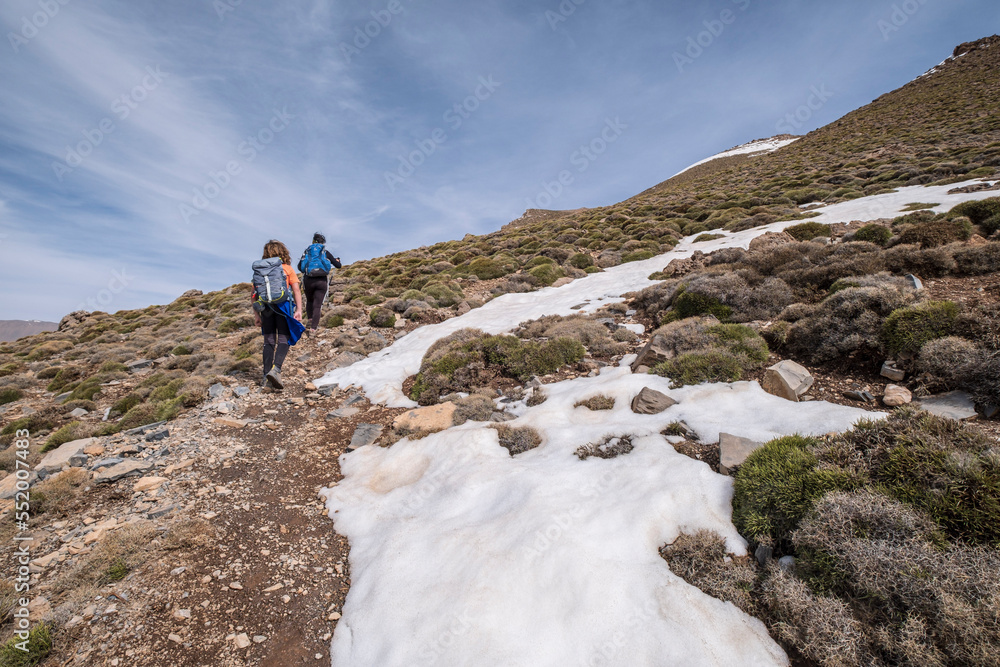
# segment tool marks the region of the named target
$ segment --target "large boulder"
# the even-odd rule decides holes
[[[676,404],[678,402],[664,393],[652,389],[648,387],[644,387],[633,399],[631,405],[631,409],[634,413],[641,414],[657,414]]]
[[[815,381],[807,369],[791,360],[783,360],[767,369],[762,384],[762,388],[769,393],[793,401],[798,401],[801,396],[807,392]]]
[[[68,442],[47,453],[34,469],[41,475],[51,474],[61,470],[65,467],[77,467],[85,465],[88,457],[83,450],[97,443],[97,438],[85,438]]]

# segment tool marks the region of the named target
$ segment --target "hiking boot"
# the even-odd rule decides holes
[[[281,379],[281,370],[277,367],[273,367],[266,375],[265,378],[270,385],[271,386],[276,389],[283,389],[283,385]]]

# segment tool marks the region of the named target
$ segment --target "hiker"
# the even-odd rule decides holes
[[[303,253],[298,263],[298,269],[303,273],[303,288],[306,298],[306,312],[309,318],[309,329],[314,332],[318,327],[320,321],[322,305],[326,299],[329,281],[329,274],[332,268],[343,268],[339,257],[334,257],[325,247],[326,239],[322,233],[316,232],[313,236],[313,242]]]
[[[302,301],[298,278],[290,263],[290,255],[286,246],[278,240],[269,240],[264,247],[261,260],[253,262],[253,278],[254,292],[252,297],[256,325],[260,327],[264,338],[263,357],[264,382],[276,389],[282,389],[281,368],[290,346],[297,342],[304,328],[301,323],[302,313]],[[290,298],[294,295],[294,310]]]

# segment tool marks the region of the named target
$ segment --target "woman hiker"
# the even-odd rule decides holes
[[[314,332],[318,327],[321,317],[321,309],[327,295],[329,279],[329,274],[332,268],[342,268],[340,258],[333,256],[325,247],[326,239],[322,233],[316,232],[313,237],[312,244],[305,249],[298,263],[298,269],[303,273],[303,287],[306,297],[306,312],[309,318],[309,329]]]
[[[260,327],[264,339],[263,354],[263,369],[265,382],[276,389],[282,389],[281,368],[290,346],[297,342],[305,327],[301,324],[302,314],[302,301],[298,278],[290,263],[290,255],[286,246],[278,240],[270,240],[263,248],[262,261],[272,258],[280,258],[286,286],[294,296],[294,311],[290,299],[286,298],[278,303],[262,303],[255,292],[254,297],[255,324]],[[257,263],[255,263],[255,279],[258,272]]]

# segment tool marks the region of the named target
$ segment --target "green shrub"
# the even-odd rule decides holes
[[[997,214],[983,221],[980,226],[986,235],[991,235],[1000,230],[1000,214]]]
[[[50,366],[40,371],[35,375],[36,379],[50,379],[55,378],[62,369],[60,366]],[[25,366],[21,365],[16,371],[13,367],[10,373],[2,373],[0,376],[12,374],[18,370],[22,370]],[[11,364],[7,364],[3,367],[11,366]]]
[[[574,407],[584,407],[590,410],[594,411],[609,410],[613,409],[615,405],[615,401],[614,397],[605,395],[597,395],[583,400],[577,401],[574,405]]]
[[[560,278],[564,277],[564,271],[553,263],[551,264],[541,264],[530,269],[527,273],[539,281],[542,285],[546,286],[550,285]]]
[[[579,269],[585,270],[589,267],[595,266],[592,256],[586,253],[578,253],[571,256],[568,261],[568,264]]]
[[[120,399],[113,404],[111,408],[110,415],[121,415],[126,413],[136,406],[143,402],[143,397],[135,392],[131,392]]]
[[[449,307],[457,304],[464,299],[464,294],[458,284],[453,282],[444,283],[442,282],[432,282],[423,286],[422,290],[425,295],[430,297],[436,302],[439,307]]]
[[[69,422],[51,434],[40,451],[46,452],[56,448],[64,444],[87,436],[88,428],[81,422]]]
[[[967,217],[951,219],[937,219],[917,223],[904,228],[900,235],[900,244],[919,244],[921,248],[932,248],[951,243],[968,239],[971,235],[972,227]]]
[[[695,243],[705,242],[715,240],[720,238],[724,238],[723,234],[704,233],[697,236],[693,241]]]
[[[818,237],[829,237],[831,234],[830,226],[825,224],[814,222],[806,222],[788,227],[784,231],[798,241],[808,241]]]
[[[959,204],[951,209],[946,215],[950,218],[964,216],[969,218],[973,224],[980,225],[989,219],[1000,214],[1000,197],[993,197],[976,201],[967,201]]]
[[[366,295],[357,296],[354,300],[368,306],[376,305],[381,303],[385,300],[381,296],[377,295]]]
[[[882,338],[888,351],[893,354],[906,353],[915,355],[926,342],[951,335],[959,310],[958,305],[950,301],[930,301],[913,307],[901,308],[893,311],[886,320],[882,328]]]
[[[19,362],[8,362],[0,366],[0,377],[4,377],[21,372],[26,368],[25,365]]]
[[[42,343],[34,347],[27,356],[28,361],[37,361],[48,358],[55,355],[73,348],[73,343],[66,341],[61,340]]]
[[[621,264],[649,259],[657,255],[657,253],[647,249],[641,249],[630,252],[624,253],[621,258]]]
[[[854,240],[859,241],[867,242],[884,247],[892,236],[892,231],[887,227],[877,224],[868,224],[857,230],[854,234]]]
[[[678,386],[708,382],[732,382],[740,380],[743,375],[743,364],[738,356],[727,351],[719,349],[712,349],[704,351],[688,353],[663,362],[652,368],[650,372],[661,376],[670,378]]]
[[[95,376],[87,379],[82,382],[73,389],[67,400],[92,400],[101,390],[101,380],[99,376]]]
[[[395,326],[396,318],[394,313],[388,309],[379,307],[380,308],[374,308],[369,315],[369,321],[372,327],[389,328]]]
[[[323,321],[323,326],[326,328],[335,328],[344,325],[344,318],[339,315],[328,315]]]
[[[189,347],[182,344],[178,345],[171,350],[170,354],[176,355],[178,356],[189,355],[193,353],[193,350]]]
[[[99,373],[104,373],[127,372],[128,368],[125,364],[114,361],[107,361],[102,364],[99,369]]]
[[[0,647],[0,664],[4,667],[32,667],[42,662],[48,655],[52,648],[52,639],[49,626],[45,623],[39,623],[34,628],[30,629],[27,642],[27,651],[22,650],[16,645],[22,641],[15,635]]]
[[[217,328],[217,333],[229,333],[243,329],[252,326],[254,323],[254,319],[250,316],[244,315],[224,320]]]
[[[710,314],[714,316],[721,321],[727,321],[732,316],[732,308],[722,304],[718,298],[699,293],[684,290],[673,298],[672,309],[663,322]]]
[[[810,449],[818,443],[816,439],[793,435],[772,440],[753,452],[737,470],[734,477],[733,522],[739,532],[753,542],[771,541],[784,551],[790,548],[791,533],[822,496],[829,491],[852,488],[851,477],[842,471],[819,468],[817,459]]]
[[[503,276],[510,272],[503,266],[492,259],[487,257],[477,257],[468,264],[468,270],[475,275],[481,280],[488,280],[498,278]]]
[[[0,389],[0,405],[2,405],[16,401],[23,397],[23,394],[19,389],[9,387],[7,388]]]

